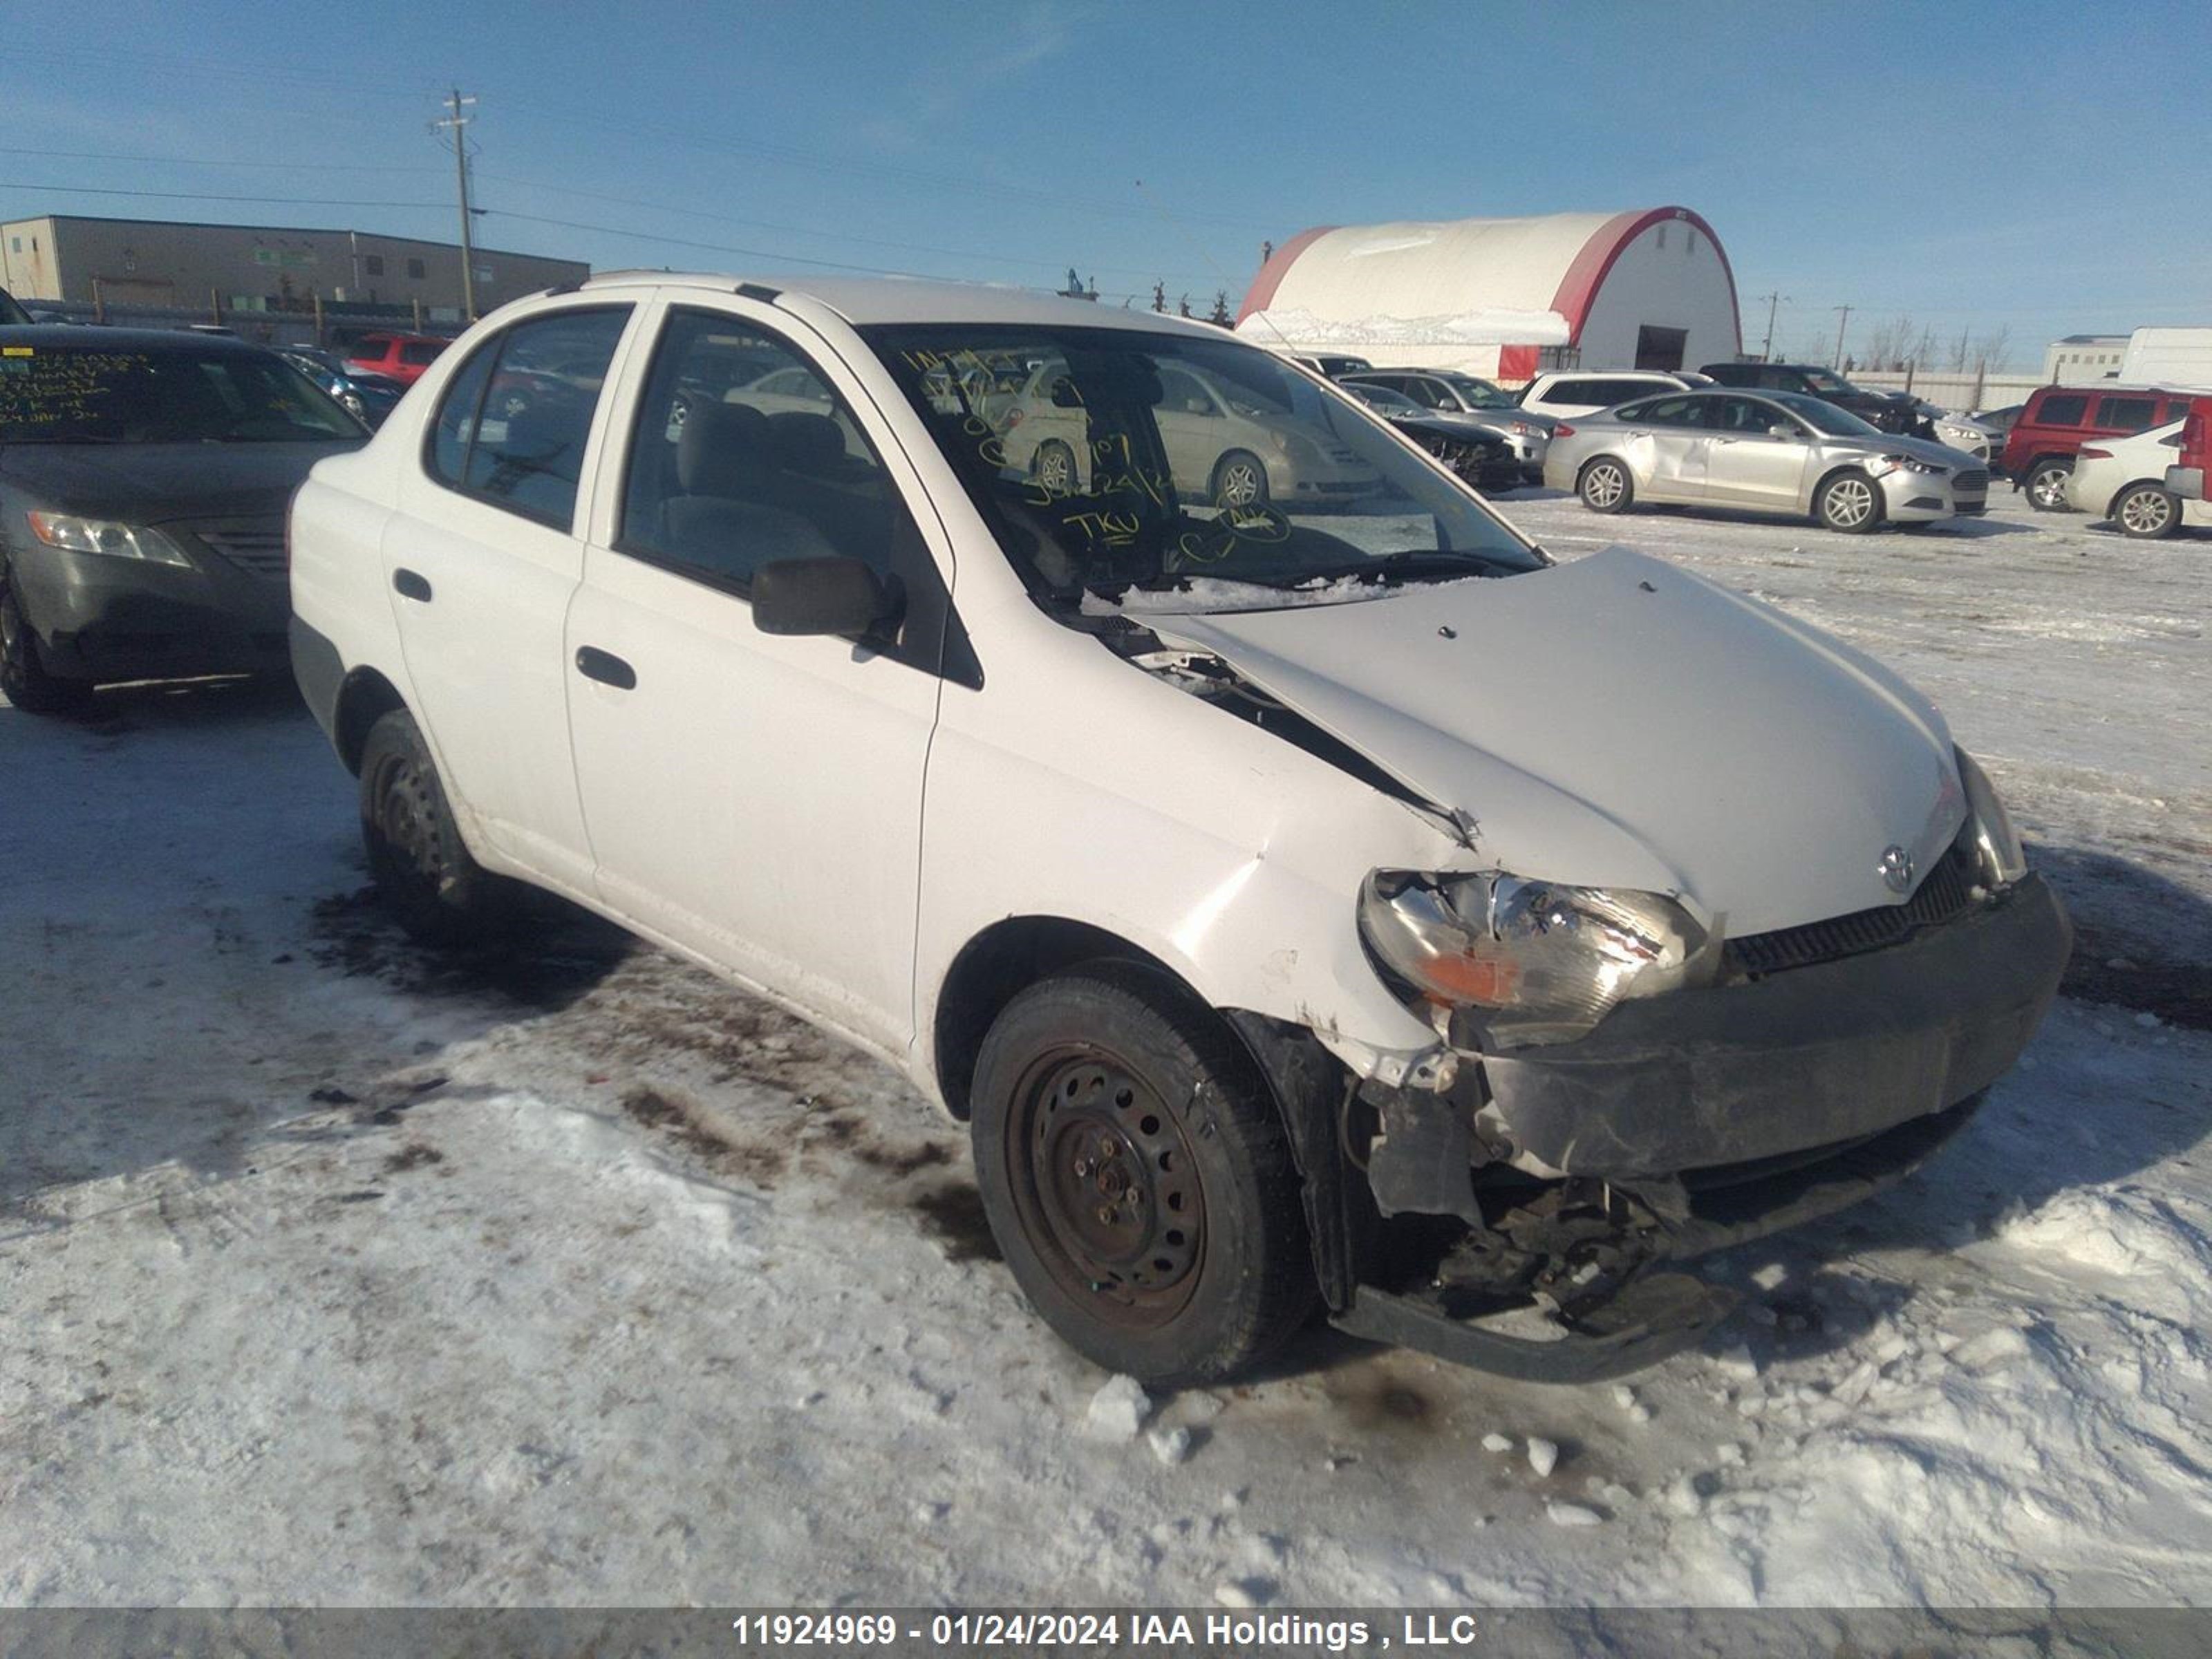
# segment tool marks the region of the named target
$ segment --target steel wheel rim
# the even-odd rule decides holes
[[[1866,521],[1873,508],[1873,493],[1871,485],[1855,478],[1845,478],[1831,484],[1828,494],[1828,514],[1832,522],[1842,527],[1855,527]]]
[[[1054,1279],[1098,1316],[1125,1329],[1154,1329],[1181,1314],[1195,1291],[1205,1255],[1206,1228],[1203,1188],[1183,1123],[1141,1075],[1111,1054],[1086,1047],[1057,1050],[1041,1058],[1025,1072],[1007,1122],[1005,1150],[1015,1207],[1024,1232]]]
[[[1593,467],[1584,478],[1584,495],[1593,505],[1607,507],[1615,505],[1620,498],[1625,483],[1619,467],[1609,463]]]
[[[443,851],[434,827],[434,817],[421,773],[405,759],[395,758],[385,768],[377,797],[376,825],[379,837],[389,852],[398,870],[435,890],[444,878]]]
[[[2150,533],[2164,529],[2171,519],[2172,504],[2161,491],[2142,490],[2131,494],[2122,504],[2121,519],[2124,527],[2140,533]]]

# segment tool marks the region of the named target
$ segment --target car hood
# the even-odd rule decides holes
[[[1473,819],[1472,844],[1483,866],[1563,882],[1677,892],[1737,936],[1899,902],[1880,873],[1886,849],[1901,846],[1923,872],[1948,847],[1965,816],[1949,734],[1935,707],[1871,659],[1780,612],[1654,559],[1617,546],[1576,562],[1510,578],[1415,587],[1365,604],[1153,619],[1163,637],[1212,654],[1436,804]]]
[[[1849,441],[1869,454],[1905,454],[1954,470],[1981,470],[1986,464],[1971,453],[1934,441],[1887,434],[1871,438],[1853,437]]]
[[[317,461],[358,447],[367,439],[329,442],[211,444],[0,445],[0,483],[47,506],[74,513],[148,524],[198,518],[259,516],[283,513],[291,495]]]

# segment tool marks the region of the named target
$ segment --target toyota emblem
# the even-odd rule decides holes
[[[1885,849],[1879,861],[1878,869],[1887,886],[1893,892],[1902,895],[1911,891],[1916,868],[1911,856],[1901,846],[1893,845]]]

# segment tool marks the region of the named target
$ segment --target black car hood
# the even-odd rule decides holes
[[[147,525],[187,519],[247,517],[280,514],[316,461],[359,447],[366,439],[298,443],[58,444],[0,444],[0,483],[40,504],[64,511]]]

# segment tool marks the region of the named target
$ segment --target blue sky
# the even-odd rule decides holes
[[[100,5],[11,9],[0,27],[0,218],[51,211],[359,228],[450,239],[453,169],[428,127],[446,85],[472,91],[480,241],[494,246],[628,264],[796,270],[798,259],[1054,286],[1072,264],[1110,296],[1242,295],[1261,247],[1315,223],[1686,204],[1711,221],[1733,259],[1751,345],[1765,331],[1764,293],[1783,293],[1777,349],[1797,356],[1833,339],[1837,306],[1852,305],[1851,333],[1903,313],[1943,333],[2009,330],[2014,364],[2033,368],[2057,334],[2212,319],[2212,230],[2203,210],[2212,23],[2201,0],[2185,4],[1671,4],[1077,3],[1075,0],[888,3],[363,4]]]

